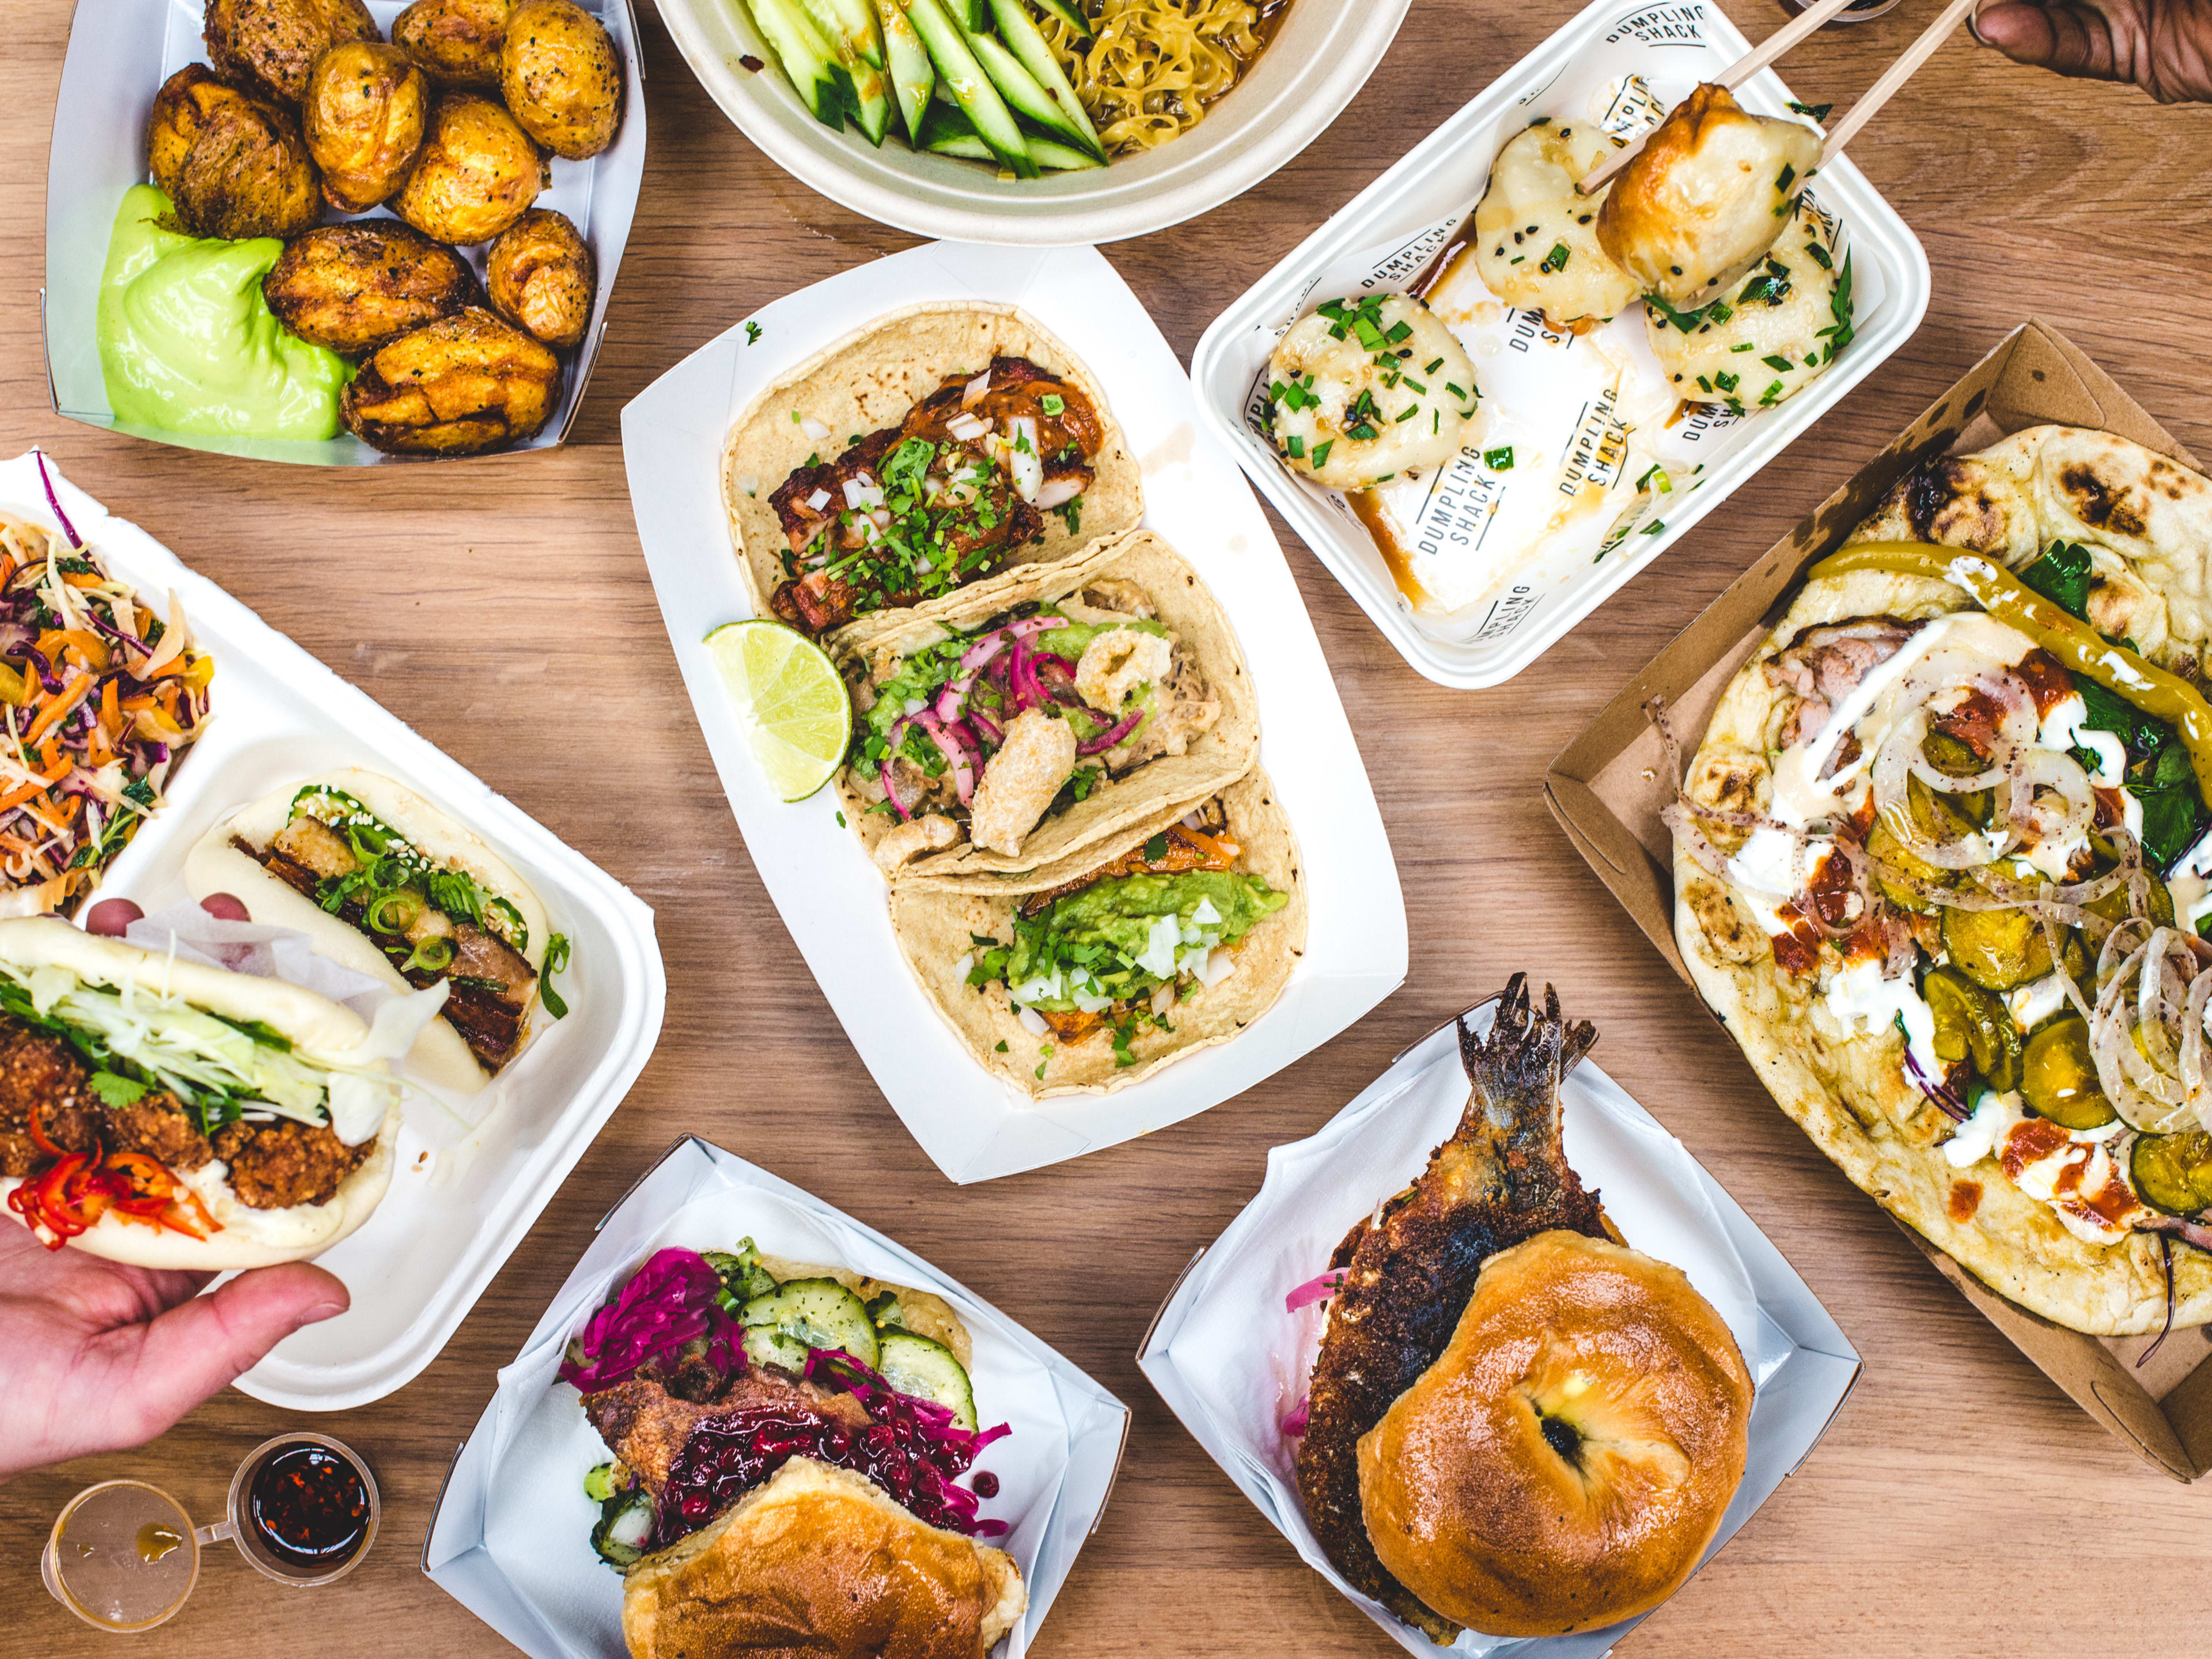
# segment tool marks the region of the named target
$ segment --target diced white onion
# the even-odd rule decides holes
[[[1157,988],[1150,1001],[1150,1010],[1155,1016],[1164,1016],[1173,1007],[1175,998],[1175,988],[1172,981],[1168,981]]]
[[[990,386],[990,373],[988,369],[968,383],[963,389],[962,403],[963,410],[972,410],[988,392]]]
[[[1202,897],[1200,904],[1193,913],[1191,921],[1200,927],[1220,924],[1222,918],[1211,902],[1210,897]]]
[[[946,428],[948,434],[958,441],[968,442],[978,439],[991,429],[992,423],[971,414],[964,413],[948,423]]]
[[[878,507],[868,514],[869,520],[878,530],[888,530],[891,522],[891,516],[887,509]]]
[[[807,505],[811,511],[818,514],[828,505],[832,498],[827,489],[818,488],[807,497]]]
[[[954,965],[954,974],[957,979],[963,981],[966,980],[974,965],[974,952],[971,951],[959,958]]]
[[[1146,949],[1135,958],[1137,964],[1153,975],[1163,979],[1171,977],[1176,970],[1176,959],[1181,941],[1181,930],[1177,919],[1170,915],[1157,918],[1151,923]]]
[[[1225,948],[1218,948],[1210,954],[1206,967],[1197,971],[1197,976],[1203,984],[1210,988],[1226,977],[1233,971],[1235,964],[1232,952]]]
[[[830,435],[830,428],[809,415],[801,420],[802,429],[810,440],[819,440]]]
[[[865,487],[855,478],[848,478],[842,481],[842,487],[847,508],[857,510],[863,507],[866,493]]]
[[[1082,483],[1079,478],[1069,477],[1048,480],[1041,486],[1033,502],[1041,510],[1052,510],[1065,505],[1081,493]]]
[[[741,475],[736,482],[740,490],[750,498],[757,496],[760,481],[757,475]]]
[[[1204,830],[1204,820],[1200,811],[1194,809],[1184,816],[1181,822],[1183,827],[1200,832]]]
[[[1042,1018],[1032,1008],[1016,1003],[1014,1009],[1018,1021],[1024,1030],[1036,1036],[1042,1037],[1046,1036],[1050,1029]]]

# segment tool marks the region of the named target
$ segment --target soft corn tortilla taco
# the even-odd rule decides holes
[[[722,484],[734,539],[759,616],[773,614],[820,635],[870,612],[942,599],[958,583],[1067,558],[1093,541],[1133,527],[1143,514],[1139,471],[1097,380],[1064,344],[1014,307],[975,302],[923,304],[892,313],[836,343],[771,385],[736,420],[725,445]],[[789,590],[821,558],[799,553],[793,543],[810,530],[846,540],[835,556],[842,562],[865,532],[843,488],[849,480],[861,491],[862,514],[881,506],[897,480],[884,477],[902,429],[924,403],[955,379],[973,386],[1000,361],[1032,366],[1043,379],[1076,392],[1097,423],[1059,489],[1056,456],[1000,455],[1006,477],[988,495],[1018,520],[1022,534],[1007,534],[1005,515],[994,510],[972,539],[997,544],[971,568],[923,574],[919,590],[833,601],[814,595],[798,606]],[[933,484],[957,446],[982,456],[1007,444],[1014,412],[985,392],[972,413],[992,429],[973,437],[940,434],[928,472]],[[1000,374],[995,399],[1015,397],[1019,370]],[[777,498],[803,468],[808,488]],[[1067,479],[1080,484],[1073,501],[1065,493]]]
[[[1276,1003],[1306,946],[1307,902],[1296,836],[1264,774],[1256,771],[1197,803],[1170,803],[1111,840],[1020,877],[918,878],[891,888],[892,929],[926,994],[987,1072],[1031,1096],[1114,1092],[1199,1049],[1232,1040]]]
[[[980,582],[933,613],[904,613],[848,631],[836,654],[855,700],[854,743],[836,782],[846,818],[879,866],[896,880],[923,876],[1005,874],[1034,870],[1102,843],[1170,801],[1191,801],[1217,790],[1250,769],[1260,741],[1256,699],[1230,620],[1194,570],[1159,537],[1141,529],[1096,546],[1072,562]],[[1023,709],[1066,728],[1042,763],[1027,763],[1018,742]]]
[[[2191,1170],[2212,1176],[2212,1105],[2169,1065],[2170,1109],[2130,1080],[2135,946],[2172,962],[2178,985],[2206,969],[2194,925],[2207,911],[2198,842],[2211,819],[2180,733],[2102,686],[2057,636],[2022,631],[2021,592],[2105,659],[2120,644],[2191,688],[2202,685],[2212,617],[2212,483],[2166,458],[2105,433],[2045,426],[2019,432],[1983,453],[1929,461],[1899,482],[1838,557],[1850,569],[1811,579],[1726,690],[1689,766],[1675,829],[1676,938],[1691,977],[1784,1109],[1857,1185],[1993,1289],[2042,1316],[2090,1334],[2132,1334],[2212,1321],[2211,1192],[2190,1189]],[[1960,790],[2004,759],[2033,783],[2027,823],[2010,823],[2011,777],[1987,793]],[[1948,548],[1970,549],[2021,581],[2010,590],[1948,558]],[[2124,837],[2139,848],[2141,894],[2116,852]],[[1973,580],[1983,599],[1896,556]],[[1855,557],[1860,544],[1906,545]]]

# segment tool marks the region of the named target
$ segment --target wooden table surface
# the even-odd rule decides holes
[[[673,1137],[689,1130],[727,1146],[905,1243],[1024,1322],[1133,1406],[1135,1420],[1116,1491],[1035,1644],[1038,1654],[1382,1655],[1397,1650],[1252,1510],[1139,1377],[1131,1353],[1181,1268],[1252,1195],[1268,1147],[1311,1133],[1417,1036],[1522,967],[1550,979],[1602,1032],[1598,1060],[1708,1166],[1784,1252],[1864,1354],[1864,1377],[1824,1442],[1714,1563],[1629,1640],[1639,1657],[2172,1651],[2202,1617],[2212,1500],[2150,1472],[2014,1352],[1792,1126],[1573,852],[1540,801],[1543,766],[1608,696],[1747,564],[2023,318],[2052,319],[2199,454],[2212,453],[2203,316],[2212,308],[2212,207],[2202,161],[2212,113],[2011,66],[1960,35],[1860,139],[1852,154],[1926,246],[1936,295],[1917,337],[1678,547],[1504,689],[1452,693],[1418,678],[1279,523],[1391,833],[1413,927],[1407,985],[1355,1029],[1243,1097],[1150,1138],[1024,1176],[956,1189],[925,1159],[870,1083],[769,902],[718,788],[662,630],[624,493],[617,410],[664,368],[775,296],[913,242],[809,192],[760,156],[701,93],[649,8],[640,8],[653,131],[644,187],[596,378],[572,441],[559,451],[434,467],[298,471],[161,447],[64,422],[50,410],[39,332],[45,164],[70,9],[62,0],[13,0],[0,73],[0,456],[42,442],[96,497],[136,521],[632,888],[655,909],[670,983],[665,1031],[642,1078],[435,1364],[392,1398],[310,1423],[227,1391],[152,1446],[21,1477],[0,1492],[0,1655],[113,1651],[42,1594],[34,1560],[52,1516],[79,1486],[125,1473],[155,1480],[210,1518],[243,1452],[286,1426],[325,1429],[365,1452],[384,1492],[385,1535],[360,1571],[321,1594],[295,1596],[212,1552],[193,1602],[139,1651],[246,1655],[491,1653],[501,1641],[416,1571],[420,1541],[449,1458],[605,1209]],[[1363,94],[1308,152],[1246,196],[1190,224],[1106,250],[1185,358],[1207,322],[1328,214],[1571,14],[1570,1],[1416,0],[1394,48]],[[1868,26],[1825,31],[1784,65],[1798,97],[1847,104],[1933,12],[1920,3]],[[1781,21],[1775,0],[1729,0],[1728,11],[1755,39]]]

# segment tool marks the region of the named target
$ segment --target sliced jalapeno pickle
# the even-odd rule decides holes
[[[2212,1134],[2197,1130],[2165,1135],[2142,1135],[2136,1139],[2130,1160],[2130,1172],[2137,1194],[2154,1208],[2172,1215],[2192,1215],[2212,1205]]]
[[[2088,1130],[2112,1121],[2118,1115],[2102,1091],[2091,1049],[2087,1024],[2077,1015],[2069,1014],[2045,1024],[2029,1037],[2026,1045],[2021,1091],[2027,1104],[2040,1115],[2070,1130]]]
[[[1946,907],[1942,913],[1942,936],[1952,963],[1977,985],[1993,991],[2009,990],[2050,974],[2053,959],[2040,925],[2034,916],[2021,909],[1970,909]]]
[[[2008,1010],[1999,998],[1969,980],[1954,967],[1939,967],[1928,972],[1921,988],[1934,1020],[1934,1053],[1946,1063],[1969,1062],[1992,1088],[2002,1093],[2021,1087],[2023,1053],[2021,1036]]]

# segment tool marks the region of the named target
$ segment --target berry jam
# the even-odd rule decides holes
[[[972,1463],[975,1451],[928,1431],[895,1400],[873,1393],[861,1401],[873,1420],[860,1429],[792,1404],[746,1409],[699,1423],[677,1453],[663,1491],[653,1546],[657,1549],[700,1528],[796,1455],[852,1470],[869,1479],[926,1522],[969,1535],[992,1535],[1005,1529],[1003,1523],[977,1520],[972,1496],[952,1484]],[[977,1493],[995,1496],[998,1480],[986,1471],[975,1481]]]

